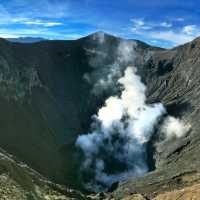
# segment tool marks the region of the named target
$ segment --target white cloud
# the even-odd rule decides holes
[[[151,43],[157,44],[159,41],[155,40],[151,40]]]
[[[41,29],[26,29],[12,30],[5,28],[0,28],[0,37],[3,38],[14,38],[26,36],[30,36],[39,34],[43,32],[45,30]]]
[[[18,38],[19,36],[15,34],[5,33],[0,33],[0,38]]]
[[[173,43],[175,45],[179,45],[190,41],[195,38],[194,37],[186,34],[181,31],[180,32],[176,32],[171,30],[172,31],[165,31],[153,32],[149,33],[149,36],[148,37],[158,40],[162,40]]]
[[[196,25],[188,25],[184,27],[183,28],[183,33],[184,33],[188,35],[193,35],[197,32],[199,32],[199,31]]]
[[[30,36],[31,37],[44,37],[50,39],[76,39],[81,37],[86,34],[81,34],[77,33],[75,29],[63,29],[59,31],[54,31],[53,27],[58,26],[66,26],[65,22],[60,21],[64,19],[71,16],[71,14],[69,11],[69,2],[67,1],[60,2],[45,0],[36,1],[34,0],[27,1],[23,0],[12,0],[0,5],[0,37],[7,38],[13,38]]]
[[[154,25],[150,23],[145,22],[143,19],[140,19],[135,18],[131,19],[131,23],[132,21],[133,23],[132,31],[137,33],[139,34],[141,30],[148,30],[152,29]]]
[[[48,27],[50,27],[62,25],[62,23],[57,20],[65,18],[71,16],[71,14],[69,11],[69,2],[67,1],[59,2],[55,1],[43,0],[38,1],[32,0],[27,1],[21,0],[12,0],[0,5],[0,24],[3,25],[10,25],[19,23],[23,24],[32,25],[38,25]],[[56,21],[52,20],[56,18]],[[46,20],[41,20],[44,19]]]
[[[175,17],[174,21],[178,21],[181,22],[185,20],[184,18],[180,17],[176,18]]]
[[[48,27],[40,27],[34,28],[30,27],[32,28],[15,29],[15,30],[7,28],[0,28],[0,38],[10,38],[27,37],[42,37],[47,38],[51,40],[52,39],[69,39],[71,40],[79,38],[83,36],[84,35],[79,34],[69,33],[68,31],[60,33],[60,32],[52,30],[49,30]]]
[[[3,24],[8,24],[6,23],[13,24],[20,24],[31,25],[35,25],[47,27],[60,26],[64,24],[61,22],[45,20],[30,18],[22,17],[18,17],[14,18],[10,17],[9,18],[3,19],[5,20],[0,20],[0,23]]]
[[[195,25],[187,25],[178,30],[161,31],[157,31],[148,33],[149,37],[154,39],[158,39],[170,42],[174,44],[174,45],[178,45],[192,41],[192,40],[200,35],[200,28]],[[144,34],[146,34],[145,32]]]
[[[21,23],[29,25],[35,25],[48,27],[59,26],[64,24],[60,22],[56,22],[44,21],[36,19],[37,20],[32,20],[22,21]]]
[[[136,25],[134,26],[141,27],[144,25],[144,21],[142,19],[138,19],[134,18],[130,20]]]
[[[160,25],[163,27],[168,28],[172,27],[172,24],[167,22],[162,22]]]
[[[135,34],[145,37],[146,39],[150,39],[152,41],[157,41],[159,40],[168,42],[175,46],[175,45],[179,45],[188,42],[192,40],[200,35],[200,28],[196,25],[186,25],[178,28],[174,27],[172,23],[166,22],[157,23],[151,22],[145,22],[144,20],[138,19],[133,19],[131,20],[133,23],[133,27],[131,27],[131,31]],[[180,21],[184,20],[182,18],[177,18],[176,20]],[[149,28],[144,28],[146,27],[151,27]]]
[[[134,18],[130,20],[132,21],[130,22],[133,22],[133,27],[131,28],[132,32],[133,32],[139,35],[143,35],[143,32],[146,31],[150,31],[155,28],[171,28],[173,26],[172,23],[164,22],[155,22],[145,21],[142,19]]]
[[[30,17],[22,16],[15,16],[8,13],[4,7],[0,6],[0,23],[1,25],[16,24],[34,25],[35,25],[47,27],[50,27],[63,25],[63,23],[57,21],[47,20],[43,20]]]

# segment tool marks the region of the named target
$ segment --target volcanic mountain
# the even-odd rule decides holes
[[[1,183],[0,195],[2,199],[115,199],[135,198],[134,194],[141,193],[141,199],[152,199],[164,193],[181,189],[185,187],[192,187],[200,182],[200,162],[199,158],[200,142],[199,126],[200,114],[199,110],[200,92],[199,84],[200,78],[200,39],[198,38],[191,42],[181,46],[170,49],[157,48],[136,40],[127,40],[104,33],[98,32],[83,38],[71,41],[42,41],[29,44],[12,42],[2,39],[0,41],[0,143],[1,150],[0,159],[0,185]],[[80,169],[82,165],[83,156],[76,144],[78,136],[89,132],[93,123],[93,117],[101,107],[105,105],[105,100],[112,96],[119,96],[118,79],[124,75],[124,71],[129,65],[137,69],[137,74],[145,86],[146,104],[162,103],[166,110],[163,117],[167,115],[187,123],[190,127],[184,135],[164,141],[160,141],[159,133],[163,118],[160,118],[147,144],[147,161],[149,172],[140,177],[130,177],[122,182],[116,182],[104,193],[90,196],[84,195],[77,191],[87,192],[84,186]],[[131,51],[127,51],[127,46],[131,47]]]

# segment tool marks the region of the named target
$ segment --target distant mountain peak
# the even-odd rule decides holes
[[[17,38],[7,38],[5,39],[11,42],[24,43],[32,43],[39,42],[45,40],[47,40],[41,37],[19,37]]]
[[[103,31],[98,31],[96,32],[89,34],[91,35],[86,36],[86,38],[90,38],[91,39],[92,37],[93,40],[100,39],[101,40],[102,38],[102,40],[106,38],[119,38],[119,37]]]

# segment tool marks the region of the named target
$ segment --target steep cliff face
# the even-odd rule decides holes
[[[200,136],[199,135],[199,78],[199,68],[200,62],[199,57],[200,53],[199,48],[200,48],[199,37],[195,40],[182,46],[169,50],[164,50],[156,52],[145,65],[145,70],[146,72],[144,78],[148,88],[148,99],[150,102],[159,99],[166,107],[168,112],[172,115],[183,119],[191,124],[191,128],[188,134],[183,137],[177,139],[173,139],[162,143],[153,148],[155,149],[154,156],[156,166],[156,170],[139,179],[131,179],[119,186],[117,190],[113,193],[118,197],[127,193],[138,192],[151,199],[164,191],[170,191],[175,189],[173,188],[182,188],[188,185],[192,185],[199,182],[199,169],[200,163],[198,157]],[[163,199],[167,199],[167,194],[163,198]],[[160,196],[155,199],[162,199]],[[187,196],[184,193],[183,196]],[[168,198],[170,199],[170,194]]]
[[[189,123],[191,128],[184,137],[174,138],[161,143],[157,129],[149,144],[150,159],[149,164],[153,171],[140,178],[133,178],[123,183],[119,183],[118,187],[114,187],[114,191],[101,198],[113,198],[118,199],[138,193],[149,198],[154,198],[157,194],[191,185],[199,181],[199,170],[200,162],[198,157],[200,138],[198,131],[200,118],[199,113],[200,50],[200,42],[198,38],[192,42],[176,48],[168,50],[152,47],[142,42],[131,40],[125,40],[102,33],[97,33],[75,41],[44,41],[32,44],[11,43],[5,40],[0,40],[0,147],[10,154],[16,156],[18,160],[22,161],[52,181],[69,187],[81,189],[81,178],[79,173],[81,156],[74,144],[79,134],[87,133],[92,121],[91,116],[101,107],[108,96],[119,93],[116,83],[118,78],[123,75],[124,70],[128,65],[135,66],[147,88],[147,103],[162,102],[171,116],[177,117]],[[120,55],[126,52],[127,43],[133,50],[127,61],[121,60]],[[120,67],[115,61],[117,57],[120,61]],[[7,173],[2,173],[2,182]]]
[[[0,83],[1,87],[1,98],[0,102],[1,106],[1,146],[9,152],[15,155],[48,177],[59,182],[64,183],[72,182],[74,179],[74,168],[76,165],[73,154],[74,150],[74,142],[77,134],[83,132],[87,126],[90,117],[90,113],[93,113],[96,106],[95,100],[91,98],[89,86],[83,79],[83,74],[89,70],[87,58],[82,41],[59,41],[45,42],[29,45],[14,43],[9,43],[3,40],[1,42],[1,79]]]

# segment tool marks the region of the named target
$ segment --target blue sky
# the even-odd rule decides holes
[[[200,35],[200,1],[198,0],[140,0],[0,0],[0,37],[24,37],[28,36],[35,37],[44,37],[50,39],[76,39],[97,31],[103,31],[126,38],[138,39],[153,45],[169,48],[190,41]]]

